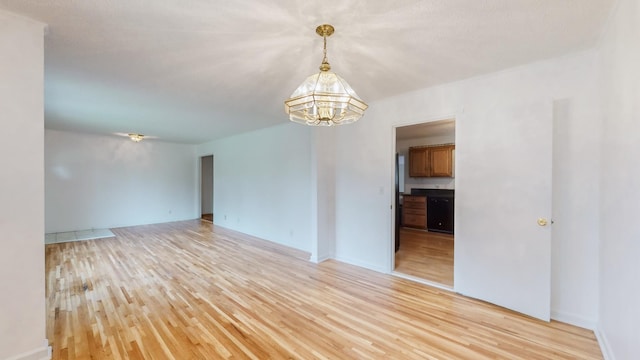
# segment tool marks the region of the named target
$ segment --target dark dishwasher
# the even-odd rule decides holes
[[[454,204],[454,198],[431,196],[433,197],[428,197],[427,208],[427,229],[430,231],[441,232],[453,234]]]
[[[454,190],[446,189],[412,189],[410,194],[414,195],[427,196],[427,230],[430,231],[454,234]]]

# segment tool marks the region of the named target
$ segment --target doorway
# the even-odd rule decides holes
[[[208,221],[213,222],[213,199],[214,195],[213,190],[213,176],[214,172],[213,165],[213,155],[209,155],[207,156],[201,156],[201,161],[201,219]]]
[[[455,179],[455,118],[435,121],[396,128],[396,175],[396,220],[394,245],[396,250],[393,259],[393,270],[395,274],[425,282],[453,290],[454,256],[454,236],[453,232]],[[416,166],[423,166],[426,172],[417,173]],[[425,161],[420,165],[415,162]]]

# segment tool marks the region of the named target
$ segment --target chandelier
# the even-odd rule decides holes
[[[129,133],[128,135],[131,140],[135,142],[139,142],[144,139],[144,135],[135,133]]]
[[[368,105],[361,100],[355,92],[343,78],[330,71],[331,67],[327,59],[327,37],[335,33],[332,25],[325,24],[316,27],[316,33],[324,38],[324,54],[319,73],[309,76],[292,94],[285,102],[285,110],[291,121],[312,126],[329,126],[353,123],[362,117]]]

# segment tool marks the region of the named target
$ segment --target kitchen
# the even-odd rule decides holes
[[[396,151],[397,155],[396,168],[397,189],[396,194],[396,224],[395,247],[394,272],[402,276],[448,288],[453,288],[454,242],[455,156],[455,120],[448,119],[396,128]]]

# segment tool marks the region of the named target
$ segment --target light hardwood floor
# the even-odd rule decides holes
[[[47,336],[53,346],[53,359],[444,359],[602,359],[593,332],[556,322],[546,323],[485,303],[406,280],[333,261],[314,264],[306,260],[307,254],[217,227],[205,221],[193,221],[115,229],[116,238],[46,245],[47,314]]]
[[[405,274],[431,281],[453,288],[454,246],[454,236],[449,234],[430,232],[407,228],[400,228],[400,247],[398,251],[395,255],[395,271]]]

